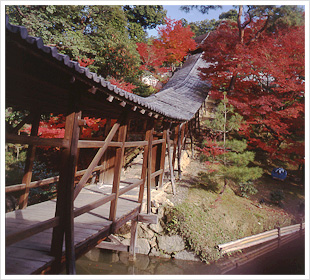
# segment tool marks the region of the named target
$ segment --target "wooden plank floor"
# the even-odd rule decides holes
[[[53,257],[49,254],[52,235],[52,229],[48,229],[27,239],[20,241],[10,246],[6,247],[6,274],[28,274],[37,273],[49,266],[53,261]],[[109,234],[112,224],[109,220],[110,203],[107,203],[75,218],[75,226],[74,231],[76,248],[83,246],[87,240],[91,239],[95,242],[103,236],[101,233]],[[25,209],[12,212],[6,213],[6,235],[14,233],[26,228],[31,225],[41,222],[54,217],[56,204],[56,200],[51,200],[30,206]],[[74,206],[78,208],[101,198],[101,197],[111,193],[111,185],[105,185],[101,186],[93,185],[89,185],[84,188],[75,200]],[[134,197],[137,191],[133,190],[119,198],[116,216],[117,221],[127,222],[130,218],[129,214],[137,209],[140,205]],[[132,180],[126,180],[127,183],[122,183],[121,188],[126,186],[132,182]]]

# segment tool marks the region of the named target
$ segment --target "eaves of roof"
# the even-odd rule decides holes
[[[8,15],[6,18],[6,30],[12,33],[19,34],[21,39],[26,47],[35,45],[38,52],[42,52],[49,57],[63,63],[63,67],[67,67],[74,70],[75,72],[85,76],[95,87],[104,89],[104,91],[121,100],[126,101],[150,113],[174,120],[179,122],[190,120],[199,109],[206,98],[208,94],[209,85],[205,82],[201,81],[199,77],[199,67],[204,67],[206,66],[200,54],[196,54],[190,57],[184,64],[182,68],[175,73],[164,88],[164,89],[149,97],[142,97],[126,91],[119,88],[107,81],[102,77],[92,72],[86,67],[80,66],[78,62],[70,60],[69,56],[59,53],[56,47],[53,47],[44,45],[42,38],[33,37],[28,35],[28,31],[25,27],[13,25],[9,23]]]

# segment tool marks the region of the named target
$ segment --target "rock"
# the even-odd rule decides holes
[[[136,260],[134,264],[134,266],[138,268],[138,269],[145,270],[147,269],[150,262],[149,257],[144,255],[137,254],[136,256]]]
[[[155,214],[157,213],[157,208],[156,207],[152,207],[151,210],[152,213]]]
[[[161,225],[160,226],[160,222],[156,223],[158,224],[151,224],[150,223],[149,228],[156,233],[160,233],[163,232],[163,229]]]
[[[164,217],[165,213],[165,207],[164,206],[160,206],[157,211],[157,213],[158,219],[162,219]]]
[[[151,193],[154,203],[157,203],[158,205],[158,206],[162,204],[166,201],[167,197],[166,193],[161,190],[155,190],[157,191],[152,191],[152,195]]]
[[[89,251],[85,254],[85,258],[86,257],[90,260],[96,262],[100,261],[99,260],[100,254],[100,250],[96,248],[94,249]]]
[[[158,236],[158,245],[159,249],[169,254],[181,251],[185,249],[185,244],[183,240],[180,236],[176,235],[171,235],[173,236]]]
[[[159,203],[155,200],[152,200],[151,203],[151,207],[159,208],[157,207],[159,207]]]
[[[122,263],[126,265],[128,265],[129,261],[129,253],[127,252],[120,252],[119,254],[119,258]]]
[[[150,247],[153,248],[157,246],[157,240],[155,236],[150,240],[149,241]]]
[[[200,261],[199,257],[197,255],[190,251],[184,250],[185,251],[177,252],[173,257],[176,259],[190,261]]]
[[[137,241],[137,245],[135,246],[139,247],[139,254],[145,254],[145,255],[149,254],[151,248],[150,247],[148,240],[143,238],[138,238]]]
[[[121,243],[126,246],[130,246],[130,238],[122,240],[122,242]]]
[[[174,204],[168,199],[166,199],[166,202],[167,206],[174,207]]]
[[[157,248],[152,248],[150,253],[149,256],[159,257],[162,258],[169,259],[172,257],[168,254],[166,254],[157,250],[155,249]]]
[[[116,251],[112,252],[111,259],[111,263],[115,263],[119,261],[120,259],[118,253],[119,252],[114,252]]]
[[[145,225],[138,228],[138,237],[142,238],[151,239],[154,237],[154,232]]]

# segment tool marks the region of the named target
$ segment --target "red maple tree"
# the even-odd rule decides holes
[[[184,27],[182,25],[182,20],[174,20],[167,18],[165,20],[165,26],[158,28],[159,39],[155,39],[153,42],[153,45],[164,53],[166,57],[166,60],[169,64],[181,62],[190,50],[195,49],[196,45],[195,41],[192,38],[194,34],[191,30],[190,26]]]
[[[158,72],[162,72],[162,66],[165,60],[167,59],[166,54],[166,50],[164,49],[158,48],[152,44],[150,45],[146,43],[137,43],[137,51],[139,52],[142,63],[141,70],[146,70],[148,71],[157,73]]]
[[[305,109],[304,104],[305,82],[305,33],[304,26],[294,26],[276,30],[269,33],[267,29],[268,18],[262,16],[255,19],[247,17],[242,25],[240,16],[237,23],[223,22],[208,38],[204,44],[204,59],[211,65],[207,68],[201,69],[201,77],[212,82],[211,94],[213,98],[222,98],[223,92],[227,93],[228,100],[246,120],[246,124],[240,132],[249,139],[248,144],[253,148],[260,148],[269,153],[271,157],[289,161],[302,162],[304,158],[304,118]]]

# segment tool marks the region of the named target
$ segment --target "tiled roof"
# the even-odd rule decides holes
[[[100,90],[101,87],[105,92],[109,92],[112,96],[116,96],[119,100],[128,101],[142,109],[177,121],[185,121],[190,120],[201,106],[207,96],[209,87],[207,83],[200,80],[198,73],[198,68],[206,66],[199,53],[189,57],[181,69],[176,72],[166,85],[163,90],[149,97],[141,97],[123,90],[117,87],[91,71],[86,67],[80,66],[78,62],[70,60],[69,56],[59,53],[56,47],[53,47],[44,45],[42,38],[33,37],[28,35],[26,27],[11,25],[9,22],[8,17],[6,17],[6,30],[12,33],[19,34],[21,39],[25,45],[31,47],[36,46],[38,52],[42,52],[48,55],[49,57],[63,63],[63,67],[67,67],[86,77]]]

